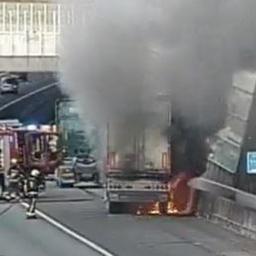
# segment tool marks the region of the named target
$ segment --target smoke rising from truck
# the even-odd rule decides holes
[[[74,25],[64,27],[63,46],[61,57],[61,70],[64,87],[78,101],[85,116],[90,118],[99,123],[103,123],[121,118],[127,121],[128,126],[144,125],[149,119],[152,106],[157,99],[159,93],[170,95],[174,108],[174,123],[181,136],[174,135],[174,139],[181,137],[186,149],[194,147],[190,144],[200,144],[198,152],[188,160],[188,166],[197,168],[198,164],[191,164],[205,157],[206,150],[203,144],[206,137],[212,134],[222,126],[225,115],[227,93],[232,83],[232,75],[235,70],[242,68],[254,68],[255,60],[253,52],[256,45],[256,36],[253,32],[256,26],[256,21],[254,14],[256,4],[255,0],[222,0],[218,1],[210,0],[111,0],[107,1],[101,0],[87,1],[73,0],[75,17]]]
[[[76,24],[67,31],[68,38],[73,38],[80,25],[82,30],[78,38],[71,42],[65,40],[64,49],[64,54],[66,61],[63,66],[63,71],[64,85],[67,85],[68,90],[83,104],[83,109],[87,109],[87,114],[92,114],[91,118],[105,122],[114,119],[128,119],[136,123],[142,121],[144,116],[144,110],[150,107],[149,100],[151,96],[149,91],[150,59],[149,48],[148,44],[150,40],[149,35],[146,30],[146,24],[141,18],[145,15],[143,11],[143,5],[135,3],[133,0],[121,3],[113,0],[113,4],[102,1],[97,1],[92,4],[92,10],[88,14],[85,24],[83,25],[82,18],[84,14],[84,9],[80,10],[81,2],[75,10],[76,16]]]

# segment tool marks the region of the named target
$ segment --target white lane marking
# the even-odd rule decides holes
[[[90,248],[104,256],[113,256],[115,255],[111,253],[106,250],[95,243],[84,237],[71,230],[70,229],[59,222],[53,219],[44,213],[39,210],[36,210],[36,214],[49,223],[68,235],[84,244]],[[28,207],[28,204],[24,202],[21,202],[21,205],[26,208]]]
[[[59,84],[58,82],[54,82],[56,83],[52,83],[35,90],[14,100],[9,102],[6,104],[5,104],[1,107],[0,108],[0,112],[13,105],[19,102],[32,96],[34,96],[34,95],[46,90]]]

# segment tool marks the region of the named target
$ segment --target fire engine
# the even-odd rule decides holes
[[[16,129],[22,125],[18,120],[14,119],[15,120],[1,120],[0,123],[0,168],[2,169],[6,172],[10,167],[12,158],[15,158],[17,149],[17,145],[16,145],[14,133],[13,129]]]
[[[58,135],[54,126],[43,125],[39,126],[21,126],[21,124],[17,122],[16,123],[12,122],[0,121],[0,162],[6,173],[9,168],[12,159],[17,159],[17,162],[26,170],[31,170],[33,167],[39,170],[45,175],[54,174],[55,169],[60,161],[60,156],[57,150],[57,143]]]
[[[57,150],[57,144],[58,134],[57,134],[54,126],[45,126],[33,127],[30,126],[18,128],[14,130],[17,147],[17,161],[23,165],[25,169],[29,169],[35,168],[41,171],[45,175],[54,174],[55,169],[60,161],[60,156]]]

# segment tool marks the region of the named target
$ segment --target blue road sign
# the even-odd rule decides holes
[[[256,152],[247,152],[247,173],[250,174],[256,174]]]

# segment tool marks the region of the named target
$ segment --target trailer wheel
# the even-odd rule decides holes
[[[61,181],[59,180],[58,179],[56,183],[57,187],[62,188],[63,188],[63,185]]]
[[[96,184],[99,184],[100,180],[99,174],[97,173],[96,172],[93,176],[93,179]]]
[[[117,214],[122,213],[122,207],[121,203],[113,202],[111,202],[107,201],[107,209],[109,214]]]
[[[161,215],[167,215],[168,213],[168,203],[159,203],[159,210]]]

